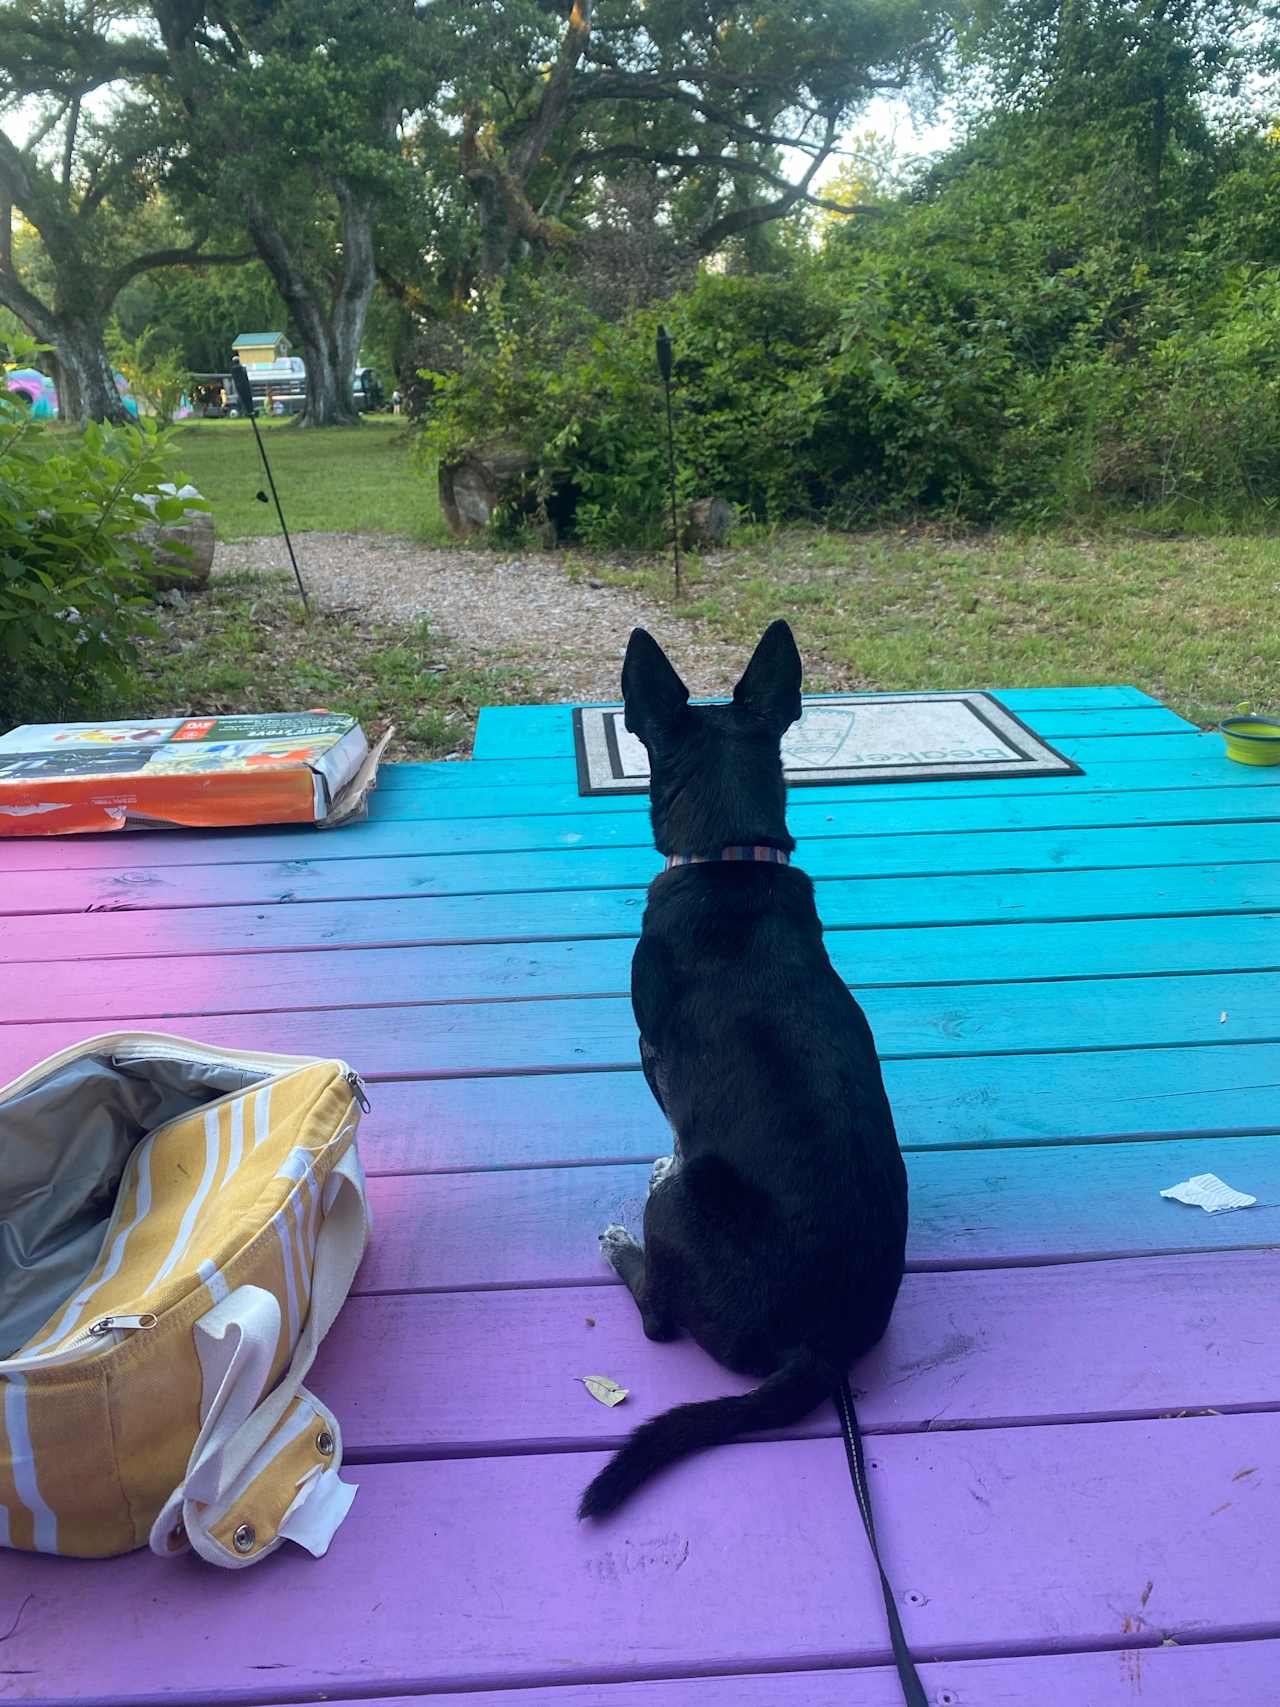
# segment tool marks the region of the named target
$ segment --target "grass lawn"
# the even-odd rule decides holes
[[[672,597],[669,559],[616,560],[568,553],[567,574],[641,592],[671,611],[668,638],[678,659],[681,629],[687,621],[748,650],[770,619],[786,615],[797,631],[813,691],[1133,683],[1199,723],[1209,724],[1244,704],[1258,711],[1280,707],[1280,542],[1262,534],[1162,537],[1131,527],[1084,533],[958,535],[925,527],[848,535],[819,530],[741,529],[731,550],[686,562],[683,597]],[[539,636],[531,627],[527,670],[479,672],[454,669],[443,643],[423,631],[410,638],[345,616],[320,615],[308,636],[286,583],[218,579],[209,593],[163,613],[161,639],[148,642],[132,709],[141,712],[278,709],[326,703],[356,711],[370,726],[392,719],[400,729],[399,756],[424,758],[466,747],[475,711],[482,703],[538,699]],[[309,433],[278,422],[264,429],[291,531],[398,532],[431,544],[447,541],[432,480],[413,460],[402,421],[374,417],[358,428]],[[255,500],[262,476],[248,422],[185,424],[177,434],[179,461],[212,503],[220,537],[234,539],[277,532],[274,509]],[[598,639],[621,654],[630,623],[623,608],[616,633]]]
[[[1244,702],[1259,710],[1280,706],[1280,540],[1256,536],[1154,538],[1117,532],[1093,536],[996,534],[955,537],[909,530],[853,535],[814,531],[762,534],[711,561],[689,564],[680,610],[749,648],[768,621],[782,614],[793,623],[806,658],[806,684],[815,691],[845,688],[907,689],[1127,683],[1141,687],[1198,723],[1212,723]],[[620,568],[593,564],[570,571],[669,598],[670,562]]]
[[[434,477],[414,460],[403,417],[368,416],[359,427],[307,431],[284,421],[259,422],[289,531],[391,532],[442,544],[447,536],[439,510]],[[176,461],[186,478],[211,502],[219,538],[232,540],[278,532],[274,504],[257,501],[256,492],[268,489],[249,421],[244,420],[181,423],[175,430]]]
[[[291,576],[242,574],[219,577],[206,593],[156,608],[156,633],[146,639],[118,714],[143,717],[324,708],[351,712],[370,733],[393,721],[398,731],[389,754],[392,759],[423,761],[469,749],[476,714],[481,705],[528,697],[530,685],[499,671],[458,670],[424,623],[414,630],[390,629],[345,613],[318,611],[305,623]]]

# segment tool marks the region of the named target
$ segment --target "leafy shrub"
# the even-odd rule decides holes
[[[157,491],[167,477],[165,437],[148,424],[125,427],[91,425],[75,436],[49,425],[33,423],[20,403],[0,397],[0,726],[100,709],[102,694],[122,684],[135,637],[145,625],[148,557],[129,537],[151,520],[177,521],[185,505]],[[149,493],[156,499],[154,513],[141,498]]]
[[[923,509],[982,523],[1007,517],[1043,522],[1104,508],[1159,505],[1171,519],[1257,514],[1280,495],[1280,254],[1270,213],[1280,206],[1280,147],[1257,139],[1219,143],[1217,188],[1208,192],[1195,160],[1171,158],[1159,226],[1179,231],[1178,243],[1143,242],[1146,216],[1124,196],[1104,195],[1110,164],[1096,142],[1046,141],[997,123],[880,216],[835,224],[820,252],[794,254],[786,271],[765,276],[707,274],[667,301],[606,321],[571,299],[564,281],[519,283],[473,314],[456,370],[440,377],[425,426],[428,450],[445,456],[497,437],[518,441],[534,456],[533,496],[558,494],[580,539],[599,546],[655,544],[665,533],[665,418],[652,347],[657,324],[665,321],[674,337],[677,451],[682,498],[719,495],[753,519],[824,518],[843,526]]]

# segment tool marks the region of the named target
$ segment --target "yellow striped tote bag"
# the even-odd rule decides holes
[[[250,1566],[289,1540],[322,1555],[356,1493],[340,1476],[341,1434],[337,1419],[302,1385],[318,1347],[346,1297],[368,1240],[368,1209],[355,1138],[365,1093],[356,1074],[342,1061],[219,1050],[165,1034],[133,1033],[100,1036],[59,1053],[0,1090],[0,1546],[98,1558],[148,1545],[160,1555],[188,1550],[230,1569]]]

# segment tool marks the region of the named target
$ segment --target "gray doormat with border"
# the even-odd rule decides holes
[[[847,695],[806,699],[801,719],[783,736],[782,749],[785,779],[790,787],[905,781],[962,781],[983,778],[1081,774],[1081,768],[1052,748],[986,691],[950,693]],[[649,781],[648,757],[641,743],[626,731],[622,706],[578,707],[572,712],[580,796],[647,793]]]

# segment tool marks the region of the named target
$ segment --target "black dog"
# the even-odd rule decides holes
[[[643,1424],[585,1491],[578,1515],[597,1518],[614,1510],[654,1472],[693,1451],[799,1421],[831,1393],[851,1361],[875,1345],[886,1329],[903,1274],[907,1218],[906,1177],[870,1027],[826,957],[810,879],[786,861],[795,844],[787,830],[780,738],[801,713],[801,662],[789,627],[778,621],[766,631],[729,705],[689,707],[687,690],[656,642],[642,629],[632,634],[622,675],[627,726],[649,750],[653,835],[669,866],[652,884],[631,976],[645,1078],[673,1128],[675,1154],[655,1163],[645,1212],[643,1249],[621,1226],[605,1229],[601,1249],[639,1305],[647,1337],[665,1341],[686,1330],[721,1365],[766,1380],[750,1394],[677,1407]]]

